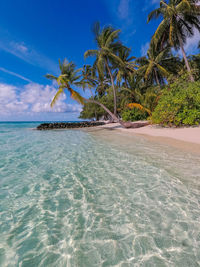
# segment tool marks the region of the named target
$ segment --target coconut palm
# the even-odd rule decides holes
[[[92,97],[93,95],[92,89],[96,87],[97,83],[97,78],[95,73],[95,69],[90,65],[84,65],[82,69],[82,78],[80,82],[82,85],[83,90],[85,90],[87,88],[90,90]]]
[[[200,32],[200,17],[199,19],[200,12],[200,8],[196,3],[199,1],[195,0],[171,0],[167,3],[168,2],[164,1],[160,1],[160,7],[149,14],[148,18],[148,22],[154,18],[162,17],[162,20],[152,38],[152,42],[154,42],[156,46],[160,43],[159,42],[167,41],[168,44],[176,49],[176,50],[181,49],[187,70],[190,76],[191,81],[195,81],[192,75],[190,66],[184,48],[184,44],[186,43],[187,37],[191,37],[194,33],[194,29],[197,28]]]
[[[65,59],[62,63],[59,59],[59,66],[61,73],[59,76],[56,76],[49,74],[46,75],[46,78],[56,81],[58,85],[58,90],[51,103],[51,106],[52,108],[58,99],[64,92],[67,89],[73,99],[82,104],[84,103],[84,99],[83,98],[76,90],[72,89],[72,86],[79,86],[80,84],[79,80],[81,76],[80,73],[79,75],[80,70],[76,70],[76,66],[73,62],[69,62]]]
[[[92,89],[94,89],[97,85],[97,78],[95,74],[95,69],[90,65],[84,65],[82,69],[82,78],[80,82],[84,91],[86,88],[89,89],[93,100],[95,100],[94,95]],[[94,110],[96,120],[97,120],[96,107]]]
[[[117,101],[116,90],[114,82],[114,78],[112,72],[112,68],[111,63],[114,61],[118,63],[123,65],[123,63],[120,58],[116,55],[116,53],[122,45],[119,41],[119,34],[120,30],[114,30],[111,26],[107,26],[102,29],[100,28],[100,24],[96,23],[93,30],[95,35],[95,40],[97,44],[97,49],[89,50],[85,52],[84,57],[86,58],[92,56],[96,57],[96,59],[94,65],[97,69],[98,71],[99,77],[102,81],[103,77],[104,79],[105,71],[107,71],[110,77],[111,82],[113,91],[114,103],[114,113],[116,117],[117,115]]]
[[[139,65],[139,67],[137,71],[139,77],[143,77],[145,82],[151,85],[156,83],[159,86],[165,83],[165,79],[167,79],[171,73],[172,74],[177,73],[178,69],[177,67],[181,64],[178,58],[173,56],[170,48],[166,48],[162,51],[158,52],[155,48],[154,42],[153,44],[152,42],[147,53],[147,57],[142,57],[136,60],[136,63],[140,64]]]
[[[128,77],[134,73],[135,71],[136,66],[134,60],[136,59],[135,57],[130,55],[131,51],[130,49],[124,46],[122,46],[118,51],[118,57],[120,58],[123,63],[124,64],[115,64],[118,62],[114,62],[114,68],[116,68],[116,79],[119,85],[122,82],[123,80],[127,88],[128,86]]]

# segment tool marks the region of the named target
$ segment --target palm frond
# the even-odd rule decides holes
[[[50,106],[53,107],[59,98],[64,92],[64,91],[63,87],[59,87],[59,88],[51,103]]]
[[[120,30],[114,30],[116,31],[112,31],[107,39],[105,43],[105,47],[109,47],[112,42],[116,39],[117,39],[120,32]]]
[[[70,90],[71,96],[71,98],[83,105],[85,103],[85,99],[76,91],[72,89]]]
[[[46,78],[52,80],[57,80],[58,77],[55,76],[50,74],[45,75]]]
[[[85,59],[89,57],[97,56],[98,55],[98,51],[96,50],[89,50],[84,53],[84,57]]]
[[[150,115],[151,115],[151,111],[140,104],[136,103],[132,103],[128,104],[128,107],[131,109],[136,108],[144,112],[146,112]]]

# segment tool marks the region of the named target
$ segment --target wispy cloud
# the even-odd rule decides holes
[[[144,11],[142,12],[144,12],[150,9],[154,8],[159,5],[160,1],[161,0],[150,0],[152,1],[146,0],[144,6],[142,10]]]
[[[127,19],[129,17],[129,13],[130,7],[129,8],[130,0],[120,0],[120,2],[118,8],[118,13],[120,18],[123,19]]]
[[[2,71],[6,73],[19,78],[30,83],[31,83],[33,82],[29,79],[19,74],[8,70],[2,67],[0,67],[0,71]]]
[[[141,55],[141,56],[145,56],[146,55],[149,48],[150,43],[148,42],[146,43],[141,46],[141,51],[140,49]]]
[[[26,44],[22,41],[13,41],[10,36],[11,35],[2,33],[2,37],[0,41],[0,50],[4,51],[19,58],[25,62],[30,64],[44,69],[53,72],[57,71],[57,64],[49,58],[41,53],[37,51],[29,45]]]

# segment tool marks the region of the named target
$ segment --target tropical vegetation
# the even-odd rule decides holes
[[[193,36],[196,30],[200,32],[200,6],[198,0],[162,0],[159,7],[150,13],[147,19],[148,23],[153,19],[160,18],[160,23],[149,43],[149,48],[145,56],[138,58],[134,57],[131,53],[131,49],[124,45],[120,39],[120,30],[115,29],[111,26],[107,26],[101,27],[100,23],[96,22],[93,28],[94,37],[96,44],[96,49],[87,50],[84,55],[85,61],[89,57],[93,58],[93,64],[85,64],[82,68],[78,69],[74,63],[64,60],[63,62],[59,61],[60,75],[58,76],[47,74],[46,77],[57,82],[58,86],[58,90],[52,101],[51,106],[55,104],[60,95],[66,91],[70,93],[71,97],[83,106],[80,118],[85,119],[99,120],[103,119],[120,122],[125,127],[132,127],[131,121],[146,120],[153,123],[157,123],[170,126],[193,125],[200,123],[200,54],[192,55],[187,55],[184,47],[188,38]],[[90,98],[85,98],[81,90],[90,92]],[[198,47],[200,50],[200,41]]]

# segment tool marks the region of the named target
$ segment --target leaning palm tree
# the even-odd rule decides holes
[[[104,105],[100,102],[94,99],[87,99],[79,94],[77,91],[72,88],[72,87],[79,86],[77,87],[82,87],[81,75],[79,75],[80,70],[76,70],[76,66],[73,62],[69,62],[65,59],[63,62],[59,61],[59,65],[61,73],[59,76],[56,76],[49,74],[46,75],[46,78],[56,81],[58,85],[58,90],[51,103],[51,107],[53,107],[61,95],[65,93],[65,89],[66,90],[70,93],[71,97],[79,103],[83,105],[85,103],[91,103],[96,104],[103,108],[110,116],[113,120],[118,122],[124,127],[128,128],[132,127],[131,123],[126,123],[122,121],[114,114]],[[135,124],[133,127],[137,127],[135,126],[141,127],[147,124],[145,123],[143,124]]]
[[[143,78],[145,82],[151,85],[156,83],[159,87],[160,85],[165,83],[165,79],[167,79],[168,78],[170,74],[174,74],[178,71],[180,64],[180,62],[178,58],[173,56],[170,48],[166,48],[162,51],[158,52],[155,48],[155,46],[152,42],[147,53],[147,56],[139,58],[135,62],[139,64],[138,71],[137,69],[138,76]]]
[[[181,49],[187,70],[190,76],[191,81],[194,81],[189,63],[187,59],[186,53],[184,49],[184,44],[186,43],[187,37],[191,37],[194,33],[194,29],[197,28],[200,32],[200,10],[199,5],[197,5],[198,0],[169,0],[168,3],[164,0],[161,0],[159,8],[151,12],[148,17],[148,22],[154,18],[162,17],[162,20],[152,38],[152,42],[154,42],[156,46],[161,42],[166,41],[170,46],[175,48],[176,50]]]
[[[122,60],[115,54],[122,45],[119,41],[119,34],[120,30],[114,30],[111,26],[107,26],[102,29],[101,30],[100,25],[97,21],[94,26],[93,30],[95,35],[95,40],[97,44],[97,49],[89,50],[85,52],[84,57],[86,58],[92,56],[96,57],[96,59],[94,65],[97,68],[101,81],[104,77],[104,75],[106,71],[107,71],[110,77],[111,82],[113,91],[114,103],[114,113],[116,117],[117,115],[117,101],[116,90],[114,82],[114,78],[112,72],[112,67],[110,64],[114,61],[118,63],[119,64],[123,64]]]

